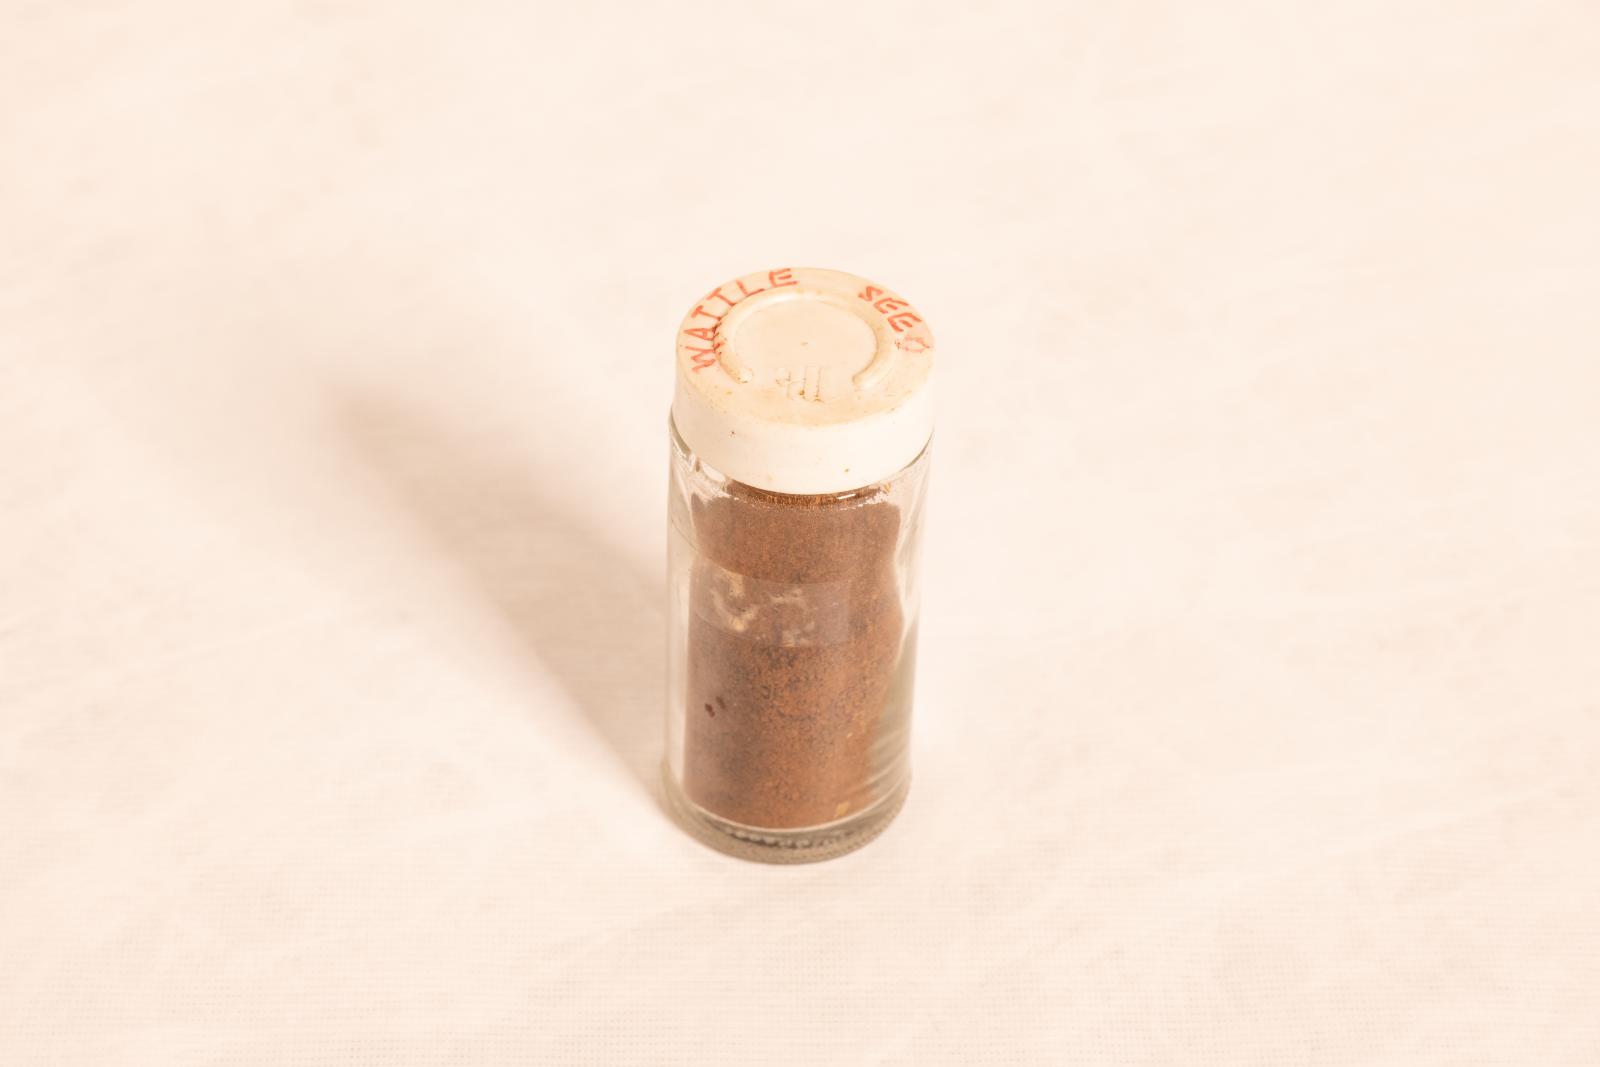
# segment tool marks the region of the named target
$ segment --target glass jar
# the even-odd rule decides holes
[[[704,841],[736,855],[779,863],[825,859],[865,844],[895,818],[909,787],[909,736],[916,644],[918,546],[929,462],[931,334],[906,302],[861,279],[831,271],[793,269],[747,276],[717,290],[691,313],[680,336],[678,384],[670,427],[667,790],[680,820]]]

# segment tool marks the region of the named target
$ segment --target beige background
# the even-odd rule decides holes
[[[483,4],[8,2],[0,8],[0,1053],[5,1065],[206,1064],[1600,1064],[1600,9],[1589,3]],[[673,326],[695,297],[736,272],[782,265],[834,265],[885,281],[918,302],[942,340],[940,407],[913,800],[881,842],[836,864],[793,871],[741,865],[695,846],[657,806],[665,437]]]

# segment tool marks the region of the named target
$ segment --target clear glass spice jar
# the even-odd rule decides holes
[[[678,333],[676,386],[670,426],[668,727],[665,779],[674,810],[697,836],[725,852],[771,862],[803,862],[839,855],[869,841],[895,817],[909,788],[909,734],[916,643],[918,550],[932,421],[929,385],[934,341],[926,324],[907,302],[883,287],[837,271],[795,268],[749,274],[714,290],[690,311]]]

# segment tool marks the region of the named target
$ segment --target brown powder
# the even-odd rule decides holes
[[[697,805],[724,820],[772,830],[813,827],[861,812],[896,783],[882,781],[897,769],[909,696],[909,652],[902,663],[903,615],[894,559],[901,526],[900,511],[879,488],[819,496],[784,496],[729,482],[725,496],[694,501],[692,520],[699,551],[690,582],[684,790]]]

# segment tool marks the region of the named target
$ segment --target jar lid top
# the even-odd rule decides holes
[[[843,272],[809,268],[784,268],[743,275],[701,297],[685,318],[677,334],[674,422],[686,445],[712,467],[734,480],[775,492],[809,494],[846,491],[885,480],[917,458],[933,431],[930,380],[934,342],[926,322],[907,301],[884,287]]]

